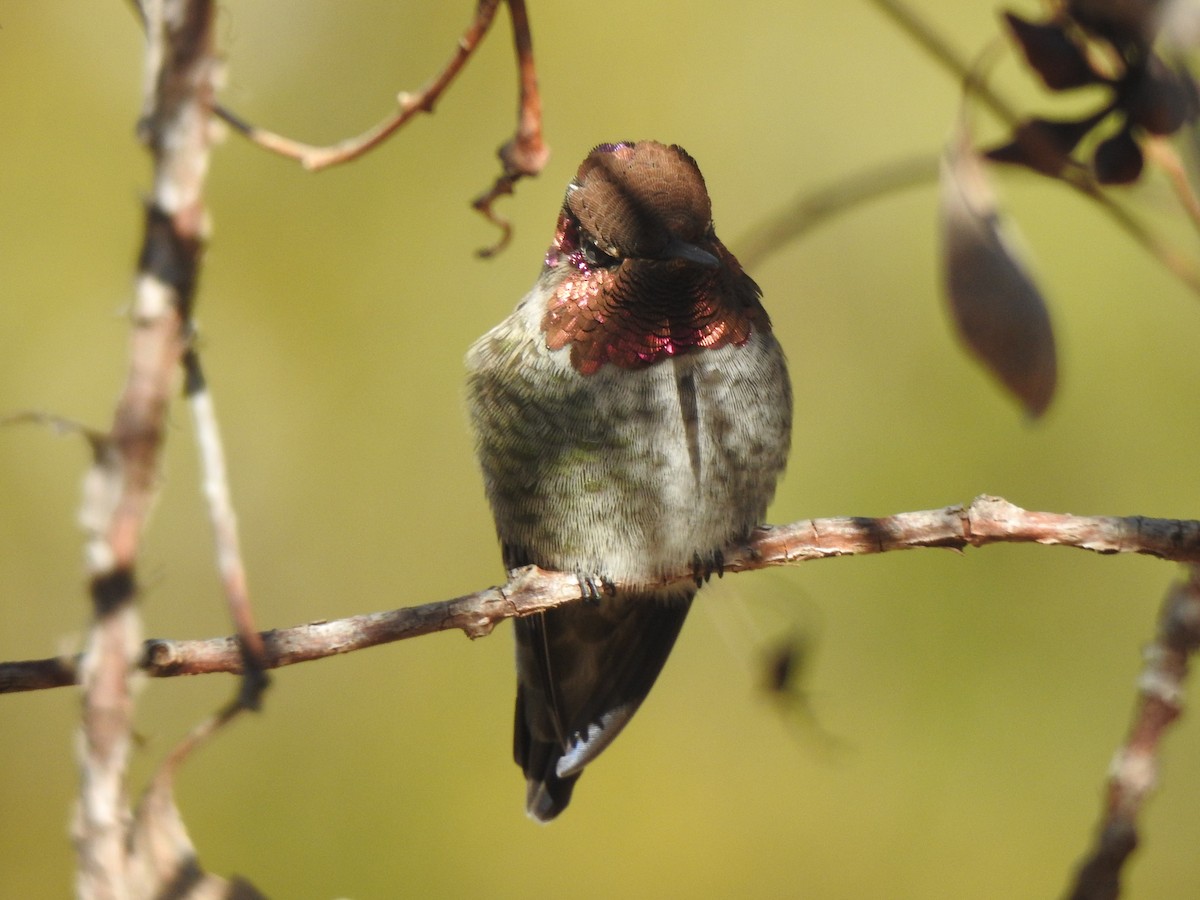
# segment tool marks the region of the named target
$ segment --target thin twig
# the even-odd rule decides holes
[[[197,900],[208,898],[228,900],[265,900],[265,896],[242,878],[226,879],[203,870],[199,864],[197,851],[188,833],[176,803],[174,793],[175,777],[185,760],[245,708],[245,704],[236,699],[201,722],[184,737],[159,766],[137,806],[128,842],[132,896]]]
[[[228,108],[217,105],[213,111],[236,131],[265,149],[298,161],[307,170],[316,171],[356,159],[377,146],[421,112],[432,113],[437,102],[465,65],[492,25],[501,0],[479,0],[473,20],[458,41],[454,54],[438,75],[415,93],[401,92],[397,98],[397,111],[360,135],[326,146],[306,144],[251,124]],[[509,9],[518,68],[519,88],[518,123],[513,137],[498,150],[503,169],[491,187],[472,202],[472,206],[501,230],[501,237],[495,245],[478,251],[480,256],[489,257],[503,249],[511,240],[512,224],[494,210],[494,202],[501,196],[511,194],[518,180],[540,174],[550,154],[543,140],[541,106],[528,17],[524,0],[505,0]]]
[[[81,422],[57,414],[35,410],[25,410],[0,417],[0,427],[22,424],[34,424],[43,426],[58,434],[78,434],[87,440],[91,447],[94,455],[102,451],[109,441],[109,435],[87,426]]]
[[[264,673],[264,648],[254,620],[227,473],[223,445],[211,395],[204,376],[197,350],[192,346],[184,356],[185,390],[192,412],[203,479],[203,487],[214,537],[216,562],[229,610],[246,662],[239,702],[248,709],[258,709],[268,681]]]
[[[377,146],[419,113],[431,113],[440,96],[450,85],[473,53],[492,23],[500,0],[479,0],[473,20],[457,43],[454,53],[441,72],[415,93],[401,92],[397,98],[397,110],[360,135],[326,146],[313,145],[294,140],[251,124],[221,105],[214,106],[214,112],[237,131],[263,148],[300,162],[305,169],[316,171],[355,159]]]
[[[1189,580],[1172,588],[1164,601],[1155,642],[1145,652],[1145,663],[1139,683],[1140,695],[1127,739],[1112,763],[1105,805],[1093,848],[1081,864],[1069,896],[1073,900],[1108,900],[1119,895],[1122,870],[1138,843],[1137,820],[1145,801],[1157,783],[1159,753],[1162,741],[1170,725],[1180,716],[1191,656],[1200,648],[1200,567],[1192,566]]]
[[[476,251],[480,257],[487,258],[499,253],[509,244],[512,234],[511,221],[495,212],[494,203],[500,196],[512,194],[517,181],[524,177],[532,177],[540,174],[548,159],[550,153],[543,140],[541,126],[541,104],[532,46],[532,38],[524,0],[507,0],[513,29],[514,43],[518,62],[519,92],[518,124],[514,137],[498,151],[504,169],[491,188],[473,201],[472,206],[501,230],[501,237],[493,246]]]
[[[1144,139],[1143,148],[1147,158],[1159,166],[1168,179],[1178,201],[1189,217],[1194,228],[1200,229],[1200,200],[1195,193],[1184,164],[1177,151],[1166,138],[1150,136]]]
[[[828,518],[760,528],[746,544],[725,554],[724,572],[748,571],[821,559],[931,547],[959,549],[997,543],[1036,543],[1069,546],[1104,554],[1134,553],[1183,562],[1200,562],[1200,522],[1138,517],[1093,517],[1024,510],[1000,498],[982,495],[968,505],[875,518]],[[282,667],[456,628],[473,638],[485,636],[503,619],[530,615],[580,598],[581,586],[575,575],[527,567],[514,571],[507,584],[445,601],[262,632],[264,663],[267,668]],[[147,642],[140,667],[154,677],[243,671],[242,653],[236,636],[197,640],[152,640]],[[75,678],[75,663],[66,657],[33,661],[0,663],[0,694],[69,685]],[[663,579],[663,584],[688,581],[695,576],[689,568]]]
[[[939,169],[939,155],[932,154],[890,162],[843,178],[822,188],[797,197],[790,206],[759,225],[738,243],[738,258],[746,268],[752,270],[784,246],[835,215],[894,192],[919,185],[936,183]]]
[[[932,57],[964,83],[971,82],[972,93],[1000,119],[1011,127],[1016,125],[1020,118],[1013,108],[981,79],[974,77],[973,66],[954,49],[952,45],[927,22],[900,0],[869,0],[888,16],[916,43]]]
[[[1165,268],[1194,293],[1200,294],[1200,267],[1191,256],[1180,251],[1155,234],[1122,205],[1118,203],[1097,186],[1093,192],[1072,184],[1084,194],[1099,204],[1115,223],[1140,245]]]

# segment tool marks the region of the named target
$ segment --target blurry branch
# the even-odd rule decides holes
[[[241,705],[235,701],[207,718],[193,729],[173,750],[156,772],[135,811],[128,844],[132,897],[162,900],[265,900],[265,896],[243,878],[226,879],[203,870],[174,799],[174,779],[179,769],[192,752],[214,735],[240,711]]]
[[[933,58],[965,84],[970,83],[975,97],[979,100],[1002,121],[1011,127],[1018,123],[1019,117],[1013,108],[987,85],[975,72],[975,67],[959,54],[945,38],[941,35],[924,19],[900,0],[868,0],[886,15],[917,44]]]
[[[1121,868],[1138,844],[1137,817],[1157,780],[1159,747],[1168,728],[1181,714],[1190,656],[1200,649],[1200,566],[1191,565],[1189,580],[1172,588],[1163,602],[1155,642],[1145,650],[1145,663],[1139,682],[1140,695],[1127,739],[1113,761],[1102,818],[1093,847],[1080,866],[1068,897],[1072,900],[1099,900],[1119,896]]]
[[[247,665],[238,703],[246,709],[258,709],[268,681],[265,675],[265,651],[254,621],[238,534],[236,518],[228,483],[223,445],[211,394],[203,374],[198,352],[193,345],[184,355],[185,391],[191,408],[203,481],[202,485],[213,533],[216,565],[228,606]]]
[[[869,201],[875,200],[894,192],[919,185],[936,183],[939,169],[939,154],[897,160],[842,178],[831,184],[796,198],[791,205],[758,225],[738,242],[738,258],[746,268],[751,270],[791,241],[796,240],[834,216]]]
[[[1180,204],[1188,214],[1194,228],[1200,231],[1200,199],[1196,195],[1183,162],[1175,148],[1165,138],[1156,137],[1146,140],[1143,148],[1147,158],[1157,164],[1166,176]]]
[[[759,528],[747,543],[725,554],[724,572],[748,571],[832,557],[863,555],[928,547],[960,549],[996,543],[1036,543],[1076,547],[1103,554],[1138,553],[1179,562],[1200,562],[1200,522],[1138,517],[1092,517],[1023,510],[1005,500],[984,495],[967,504],[877,518],[824,518]],[[580,598],[582,589],[577,576],[529,566],[514,571],[507,584],[446,601],[263,632],[264,664],[269,668],[286,666],[455,628],[473,638],[485,636],[503,619],[531,615]],[[244,671],[236,637],[199,640],[147,640],[139,666],[153,677]],[[61,658],[0,664],[0,694],[69,685],[75,681],[77,660]],[[663,580],[664,584],[693,580],[693,572],[683,570]]]
[[[80,798],[72,829],[77,855],[77,893],[81,898],[137,897],[128,845],[132,815],[126,791],[126,773],[131,744],[133,706],[132,680],[141,652],[140,623],[136,608],[136,570],[141,534],[154,501],[169,402],[189,340],[191,305],[207,224],[201,193],[208,164],[210,112],[216,66],[211,47],[212,0],[157,0],[137,7],[146,31],[144,94],[138,133],[154,158],[153,185],[146,203],[145,231],[132,310],[128,373],[109,434],[93,440],[94,462],[85,478],[81,520],[86,533],[86,551],[94,618],[78,667],[83,707],[79,750],[81,774]]]
[[[379,145],[419,113],[432,113],[437,102],[465,65],[489,30],[501,0],[479,0],[473,19],[459,40],[451,58],[439,73],[415,93],[401,92],[397,97],[397,110],[363,133],[327,146],[306,144],[253,125],[222,105],[215,105],[214,112],[238,132],[263,148],[297,161],[307,170],[316,171],[356,159]],[[513,138],[497,151],[504,170],[489,190],[473,201],[473,206],[503,231],[499,243],[479,254],[489,256],[506,246],[511,235],[511,224],[493,211],[492,204],[499,196],[512,193],[514,185],[520,178],[539,174],[548,159],[548,150],[543,142],[541,128],[541,107],[528,18],[524,0],[505,0],[513,27],[519,79],[519,99],[518,122]]]
[[[108,434],[92,432],[55,417],[27,415],[16,418],[81,432],[92,446],[93,464],[85,477],[81,512],[94,616],[84,651],[74,665],[82,690],[82,723],[79,743],[80,793],[72,828],[77,857],[77,895],[85,900],[150,897],[258,897],[252,886],[203,873],[173,798],[173,772],[191,750],[244,707],[256,705],[263,686],[260,640],[250,614],[226,480],[220,438],[194,347],[191,315],[208,225],[203,190],[209,162],[213,95],[219,66],[212,46],[215,5],[211,0],[146,0],[134,6],[146,35],[143,99],[137,134],[153,156],[153,183],[146,202],[145,229],[132,308],[128,373]],[[157,494],[161,454],[171,399],[183,370],[196,421],[207,498],[216,536],[218,564],[239,635],[231,640],[246,674],[241,695],[198,729],[163,765],[135,810],[130,804],[127,777],[133,730],[133,685],[143,652],[135,579],[142,535]]]
[[[90,428],[78,421],[59,415],[43,411],[21,411],[0,417],[0,426],[11,426],[21,424],[32,424],[44,427],[59,435],[69,434],[82,436],[90,445],[93,456],[103,451],[109,439],[108,435],[95,429]]]

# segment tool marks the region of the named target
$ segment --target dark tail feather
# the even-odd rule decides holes
[[[527,812],[543,823],[556,817],[568,805],[574,785],[584,767],[599,755],[625,726],[653,686],[675,642],[690,607],[692,593],[668,598],[653,594],[604,597],[594,603],[577,602],[516,621],[518,681],[513,755],[528,779]]]
[[[527,780],[526,810],[529,816],[543,823],[551,821],[568,805],[578,774],[562,778],[558,777],[556,770],[561,751],[557,742],[536,740],[532,738],[527,722],[524,692],[518,684],[514,741],[514,758],[523,770]]]

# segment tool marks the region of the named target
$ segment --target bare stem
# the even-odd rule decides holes
[[[1191,221],[1193,228],[1200,230],[1200,200],[1197,196],[1189,178],[1183,162],[1175,147],[1164,137],[1149,137],[1144,140],[1143,149],[1149,159],[1159,166],[1166,176],[1177,199]]]
[[[969,83],[974,95],[999,118],[1010,126],[1016,125],[1020,117],[1007,102],[997,94],[981,79],[975,77],[971,64],[955,50],[951,44],[924,19],[899,0],[869,0],[890,18],[917,44],[933,58],[965,84]]]
[[[939,154],[892,161],[863,172],[842,178],[831,184],[800,196],[788,207],[760,224],[738,244],[738,258],[746,268],[752,270],[784,246],[836,215],[894,192],[923,184],[936,184],[939,168]]]
[[[1185,683],[1191,657],[1200,647],[1200,566],[1192,565],[1189,580],[1172,588],[1163,603],[1155,642],[1146,649],[1144,667],[1139,683],[1139,695],[1130,729],[1111,766],[1108,789],[1094,845],[1080,865],[1069,896],[1073,900],[1097,900],[1119,896],[1121,871],[1139,842],[1137,819],[1157,780],[1161,743],[1170,725],[1181,715]]]
[[[214,112],[240,133],[263,148],[300,162],[305,169],[316,171],[356,159],[380,144],[419,113],[432,112],[437,101],[453,81],[473,53],[492,23],[500,0],[480,0],[472,21],[457,43],[454,53],[443,69],[416,93],[401,92],[397,98],[397,110],[361,134],[330,145],[313,145],[294,140],[251,124],[223,106],[214,106]]]
[[[501,229],[501,237],[495,245],[478,251],[479,256],[488,258],[502,251],[511,240],[512,228],[510,221],[495,211],[494,204],[499,197],[512,194],[517,181],[524,177],[535,176],[541,172],[549,157],[549,151],[543,141],[541,126],[541,104],[532,46],[532,39],[524,0],[507,0],[513,29],[514,43],[518,62],[519,90],[518,125],[513,138],[499,149],[503,170],[490,189],[475,199],[471,205],[491,222]]]
[[[382,143],[419,113],[429,113],[475,51],[492,25],[500,0],[479,0],[473,19],[459,40],[452,57],[435,77],[415,93],[402,92],[398,95],[396,111],[360,135],[326,146],[306,144],[252,124],[225,107],[217,105],[214,112],[238,132],[263,148],[298,161],[307,170],[316,171],[356,159]],[[501,237],[494,246],[478,251],[480,256],[489,257],[503,249],[511,240],[512,224],[494,210],[494,202],[501,196],[511,194],[518,180],[540,174],[550,154],[543,140],[541,106],[528,17],[524,0],[506,0],[512,22],[519,83],[518,123],[513,137],[498,150],[503,169],[491,187],[472,202],[473,207],[501,230]]]
[[[198,351],[193,347],[185,354],[186,390],[192,412],[203,479],[203,490],[207,503],[214,539],[216,563],[230,613],[246,663],[239,703],[247,708],[256,709],[260,706],[262,693],[266,686],[263,643],[255,625],[227,473],[223,446],[212,397],[203,374]]]

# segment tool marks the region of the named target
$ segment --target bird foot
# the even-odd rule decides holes
[[[581,573],[576,573],[581,587],[581,599],[588,605],[598,605],[604,595],[611,597],[616,595],[616,587],[613,581],[606,576]]]
[[[699,552],[694,553],[692,563],[692,573],[696,586],[700,587],[710,579],[714,573],[719,577],[723,577],[724,567],[724,558],[723,551],[719,548],[702,557]]]

